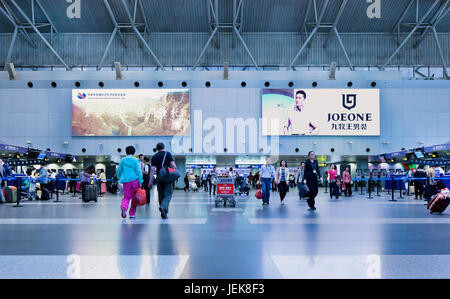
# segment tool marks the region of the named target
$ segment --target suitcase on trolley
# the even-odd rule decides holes
[[[88,202],[93,201],[97,202],[98,190],[97,192],[97,187],[98,186],[89,184],[90,185],[86,185],[84,189],[85,194],[84,198],[84,202]]]
[[[428,205],[428,209],[429,209],[431,214],[434,213],[443,213],[446,209],[450,203],[450,193],[448,188],[444,188],[437,194],[434,197],[429,203]]]

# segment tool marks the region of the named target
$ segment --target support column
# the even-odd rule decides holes
[[[184,179],[186,171],[186,157],[184,156],[175,156],[174,159],[178,169],[181,175],[175,185],[176,189],[183,189],[184,187]]]

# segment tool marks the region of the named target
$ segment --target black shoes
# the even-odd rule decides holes
[[[159,209],[161,213],[161,218],[163,219],[167,219],[167,211],[165,209],[161,208],[159,208]]]
[[[314,211],[317,209],[314,207],[310,207],[309,210]]]

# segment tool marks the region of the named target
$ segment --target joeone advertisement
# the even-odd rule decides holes
[[[262,129],[263,135],[275,135],[298,136],[310,135],[333,136],[380,136],[380,102],[379,89],[262,89],[262,111],[263,125]]]

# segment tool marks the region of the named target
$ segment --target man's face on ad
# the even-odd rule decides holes
[[[296,93],[295,100],[295,105],[300,109],[302,109],[304,106],[306,100],[303,94],[302,93],[298,93],[297,95]]]

